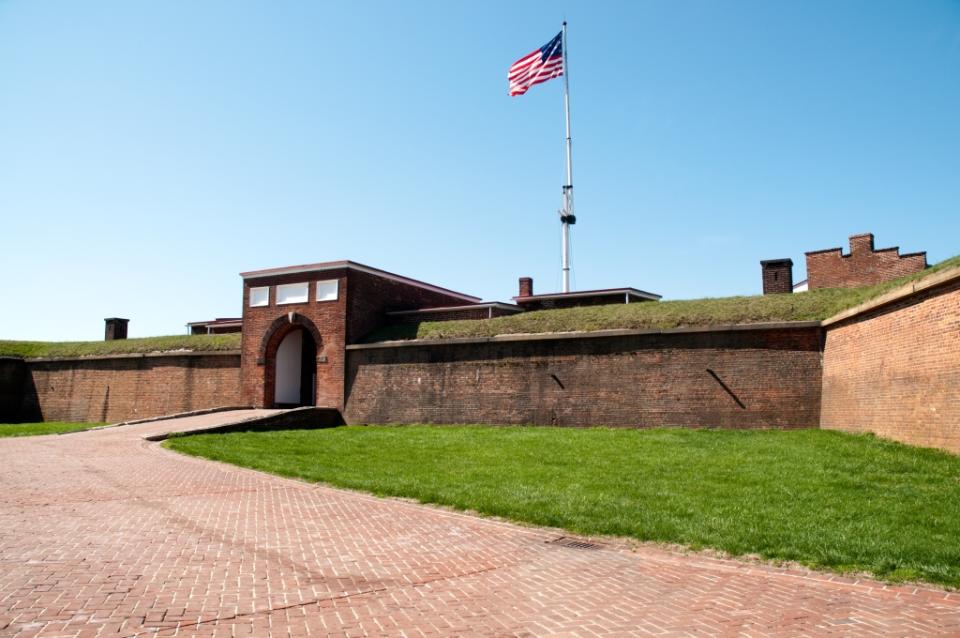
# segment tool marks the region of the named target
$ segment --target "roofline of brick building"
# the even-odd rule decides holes
[[[523,309],[516,305],[502,302],[485,302],[481,303],[455,306],[423,308],[407,310],[389,311],[385,314],[389,316],[398,316],[414,314],[433,313],[437,313],[464,310],[491,308],[516,312],[521,312]]]
[[[834,252],[834,251],[842,253],[844,249],[841,247],[834,247],[832,248],[822,249],[811,251],[807,251],[803,254],[810,255],[823,253]]]
[[[223,318],[218,318],[214,320],[202,321],[188,322],[186,326],[197,326],[201,325],[208,326],[239,325],[242,325],[242,318],[233,318],[229,319]]]
[[[469,295],[386,271],[348,260],[325,262],[274,268],[239,273],[244,280],[283,275],[316,272],[343,269],[353,270],[437,292],[458,297],[470,302],[480,302],[481,298]]]
[[[902,258],[920,256],[926,256],[927,251],[918,251],[910,253],[899,254],[900,246],[893,246],[895,247],[881,248],[875,248],[870,251],[874,253],[887,252],[896,252]],[[831,248],[805,252],[805,255],[812,255],[833,252],[839,252],[842,258],[850,258],[852,253],[843,254],[843,248],[839,247]]]
[[[590,290],[585,291],[538,294],[526,296],[515,296],[511,298],[519,303],[531,300],[560,299],[584,297],[605,295],[624,294],[648,300],[658,300],[663,297],[657,294],[644,291],[630,287],[618,288]]]

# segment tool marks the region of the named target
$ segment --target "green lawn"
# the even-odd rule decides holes
[[[103,425],[102,423],[81,423],[59,422],[44,422],[40,423],[0,424],[0,438],[5,437],[33,436],[35,435],[58,434],[80,431]]]
[[[899,286],[949,268],[960,267],[960,255],[939,263],[921,272],[877,285],[851,289],[824,289],[795,294],[762,295],[635,303],[536,311],[479,321],[471,320],[414,323],[388,326],[368,335],[364,340],[368,342],[401,339],[438,339],[464,337],[485,337],[508,334],[590,331],[610,329],[664,329],[715,325],[791,321],[823,320],[885,293]]]
[[[179,335],[103,341],[71,342],[48,342],[0,340],[0,356],[16,356],[28,358],[49,358],[176,351],[178,350],[207,351],[240,350],[240,333],[213,335]]]
[[[170,439],[164,444],[175,450],[283,475],[386,495],[401,496],[584,534],[612,535],[722,550],[734,555],[750,554],[841,571],[866,571],[889,581],[920,580],[960,587],[960,458],[932,450],[909,447],[875,438],[819,430],[777,431],[574,429],[536,427],[418,426],[355,426],[330,429],[195,435]]]

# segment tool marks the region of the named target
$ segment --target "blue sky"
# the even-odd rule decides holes
[[[573,233],[573,283],[576,290],[630,285],[675,298],[759,293],[761,259],[792,257],[800,280],[804,251],[844,245],[849,234],[873,231],[879,246],[899,245],[904,252],[926,250],[931,264],[960,252],[960,3],[955,0],[516,2],[321,3],[269,1],[55,2],[0,0],[0,295],[0,339],[98,339],[104,316],[129,316],[131,336],[180,333],[187,321],[240,314],[241,270],[347,258],[494,300],[510,300],[519,275],[533,276],[538,293],[560,290],[560,230],[557,216],[564,170],[562,80],[548,82],[515,99],[507,96],[506,70],[514,60],[547,42],[568,19],[577,224]]]

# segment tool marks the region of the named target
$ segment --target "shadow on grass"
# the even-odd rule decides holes
[[[338,410],[331,408],[304,407],[260,418],[218,426],[211,427],[206,429],[183,432],[173,432],[147,437],[147,440],[158,441],[167,439],[206,433],[265,432],[293,430],[312,430],[333,428],[345,425],[343,418]]]

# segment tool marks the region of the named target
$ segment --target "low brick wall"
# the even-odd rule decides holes
[[[639,427],[664,426],[747,428],[817,428],[820,411],[821,373],[821,331],[817,323],[760,326],[743,326],[709,330],[623,331],[585,335],[535,335],[466,340],[405,342],[349,346],[347,360],[347,396],[344,416],[347,423],[477,423],[579,426],[598,425]]]
[[[240,352],[224,353],[169,353],[150,355],[122,355],[107,357],[26,361],[29,377],[21,410],[25,420],[96,422],[117,422],[222,406],[241,406]]]
[[[937,447],[960,453],[960,271],[952,271],[923,280],[916,288],[899,291],[826,322],[821,427],[851,432],[869,432],[914,445]]]
[[[603,333],[535,335],[351,345],[346,347],[344,420],[349,423],[461,423],[760,428],[823,428],[875,434],[908,443],[960,452],[960,269],[937,273],[826,321],[659,331],[608,331]],[[246,405],[241,389],[240,352],[222,353],[174,353],[51,360],[0,359],[0,422],[23,420],[122,421],[216,407]]]

